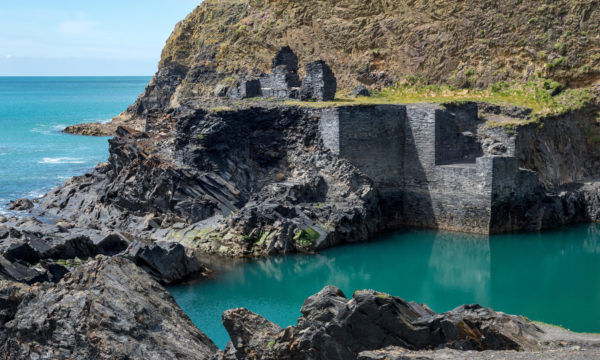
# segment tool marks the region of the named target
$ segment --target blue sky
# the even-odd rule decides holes
[[[153,75],[156,70],[162,47],[177,22],[181,20],[202,1],[200,0],[146,0],[142,1],[116,0],[89,1],[85,0],[25,0],[23,1],[2,1],[0,8],[0,76],[85,75]]]

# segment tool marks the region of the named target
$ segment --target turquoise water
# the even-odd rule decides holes
[[[314,256],[298,255],[252,261],[218,274],[216,278],[188,286],[177,286],[168,288],[178,303],[197,325],[221,347],[225,346],[228,336],[221,324],[221,314],[224,310],[237,307],[245,307],[283,326],[295,325],[304,299],[328,284],[339,286],[348,297],[357,289],[371,288],[398,296],[410,301],[425,303],[438,312],[446,311],[465,303],[477,303],[508,313],[523,314],[532,319],[564,326],[576,331],[600,332],[600,225],[580,225],[549,232],[500,235],[491,237],[424,230],[410,230],[383,236],[371,242],[333,248]]]
[[[108,154],[107,138],[93,138],[70,135],[59,133],[65,126],[84,122],[107,121],[117,115],[133,102],[149,81],[150,77],[0,77],[0,213],[6,212],[5,204],[10,200],[22,197],[37,197],[74,175],[83,173],[91,169],[100,161],[106,161]]]

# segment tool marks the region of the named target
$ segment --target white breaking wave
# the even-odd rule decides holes
[[[40,198],[48,191],[40,190],[35,190],[27,193],[25,197],[28,198]]]
[[[86,162],[82,159],[80,158],[68,157],[62,157],[50,158],[46,157],[37,163],[44,164],[82,164]]]
[[[52,134],[54,133],[61,132],[67,126],[63,124],[57,124],[55,125],[41,125],[30,130],[31,132],[40,133],[46,135]]]

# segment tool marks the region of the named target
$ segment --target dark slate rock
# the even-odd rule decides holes
[[[150,274],[154,278],[158,281],[164,284],[170,284],[183,281],[193,276],[207,272],[207,268],[194,256],[192,252],[179,243],[167,242],[157,242],[153,244],[146,244],[135,242],[126,250],[125,256],[135,261],[135,263]]]
[[[278,335],[282,330],[282,328],[259,315],[255,314],[244,308],[240,308],[225,311],[222,316],[223,325],[230,335],[231,340],[226,349],[226,353],[229,358],[244,359],[249,355],[254,354],[260,354],[265,350],[269,350],[269,343],[273,344]],[[244,353],[237,353],[243,348]]]
[[[302,85],[300,91],[300,96],[301,100],[329,101],[334,100],[337,87],[336,79],[332,71],[324,61],[319,60],[317,61],[311,62],[306,65],[306,75],[302,81]]]
[[[543,347],[543,331],[525,318],[498,313],[478,305],[463,306],[444,314],[437,314],[426,306],[408,302],[396,297],[370,290],[356,291],[350,300],[336,287],[329,286],[305,300],[297,326],[289,327],[276,334],[276,328],[263,318],[244,309],[235,309],[224,313],[223,321],[232,339],[230,347],[224,356],[230,359],[319,359],[336,360],[357,359],[359,352],[381,349],[394,346],[413,350],[434,349],[445,347],[461,350],[537,350]]]
[[[94,257],[97,253],[97,249],[88,236],[75,236],[73,237],[58,239],[56,242],[52,243],[51,249],[44,253],[43,254],[43,258],[63,259],[84,258]]]
[[[79,266],[55,285],[49,283],[30,287],[0,280],[0,358],[5,359],[175,359],[186,360],[211,358],[219,351],[213,342],[195,326],[177,305],[171,295],[145,272],[130,261],[121,257],[104,258],[100,257],[89,263]]]
[[[120,253],[124,251],[128,248],[129,242],[121,235],[116,233],[112,233],[105,237],[97,243],[95,244],[97,249],[97,253],[109,256],[112,256]]]
[[[9,202],[8,205],[8,209],[11,210],[16,211],[20,211],[29,210],[34,208],[34,204],[31,200],[24,198],[22,198],[17,200]]]
[[[216,86],[214,90],[214,95],[218,97],[226,97],[229,90],[229,86],[222,84],[220,84]]]
[[[351,95],[355,97],[362,96],[367,97],[371,96],[371,94],[369,90],[364,86],[361,85],[356,87],[352,90]]]
[[[12,262],[7,259],[3,256],[0,256],[0,279],[3,279],[29,284],[40,282],[48,281],[48,277],[46,272],[42,272],[35,269],[27,266],[18,262]]]
[[[68,272],[69,274],[69,269],[66,267],[51,260],[41,260],[40,264],[47,272],[48,280],[52,282],[56,283],[62,279]]]
[[[29,242],[23,241],[19,241],[9,245],[7,249],[4,252],[4,257],[12,262],[19,260],[32,264],[37,263],[40,259],[40,253],[30,246]]]

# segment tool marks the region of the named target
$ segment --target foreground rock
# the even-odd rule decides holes
[[[9,359],[207,359],[217,352],[216,346],[199,330],[192,323],[162,286],[132,262],[122,257],[105,258],[101,257],[89,264],[81,266],[55,285],[45,284],[32,287],[0,280],[0,357]]]
[[[446,313],[438,314],[423,305],[408,303],[399,298],[374,291],[358,291],[348,300],[340,290],[332,286],[327,286],[319,293],[307,298],[301,310],[303,315],[298,321],[298,325],[281,331],[274,325],[245,309],[230,310],[223,314],[223,322],[232,339],[227,356],[232,359],[356,359],[361,352],[395,346],[413,350],[448,348],[463,350],[538,350],[543,348],[544,331],[523,317],[508,315],[475,305],[463,306]]]

